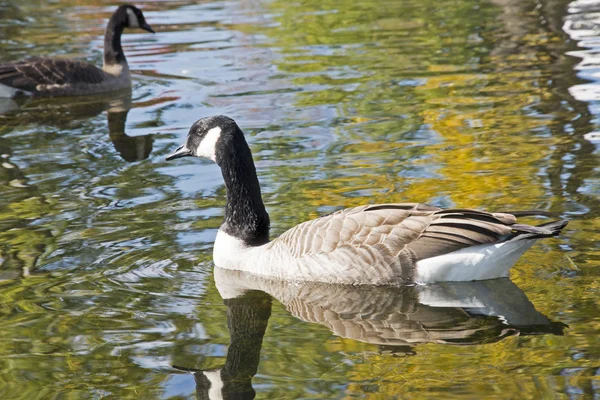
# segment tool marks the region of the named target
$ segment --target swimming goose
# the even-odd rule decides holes
[[[154,33],[139,9],[131,5],[120,5],[109,20],[105,33],[104,44],[104,64],[102,69],[83,61],[53,58],[35,58],[12,63],[0,64],[0,97],[33,96],[68,96],[101,93],[124,89],[131,86],[130,71],[121,44],[121,34],[125,28],[138,28]]]
[[[510,268],[527,249],[538,239],[557,235],[568,222],[562,220],[534,226],[517,223],[515,215],[467,209],[444,209],[423,204],[409,203],[366,205],[342,210],[300,224],[284,233],[273,241],[269,241],[269,217],[264,206],[252,156],[243,133],[233,120],[225,116],[213,116],[197,120],[190,129],[185,143],[168,156],[167,160],[188,156],[209,158],[220,166],[227,191],[224,221],[217,234],[213,252],[214,264],[221,268],[245,271],[278,279],[335,283],[356,285],[367,284],[385,285],[450,281],[467,281],[506,277]]]

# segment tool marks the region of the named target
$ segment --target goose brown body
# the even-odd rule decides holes
[[[0,84],[14,89],[14,95],[59,96],[73,96],[114,91],[128,88],[131,83],[128,68],[122,69],[120,74],[116,76],[108,73],[87,62],[66,59],[38,58],[10,64],[0,64]]]
[[[466,209],[445,209],[415,203],[369,205],[346,209],[300,224],[284,233],[265,246],[265,250],[277,253],[288,253],[300,262],[299,269],[304,269],[302,265],[320,264],[322,270],[327,265],[347,266],[351,269],[361,269],[362,273],[351,272],[346,269],[331,272],[355,277],[347,283],[366,282],[382,284],[414,282],[417,274],[417,265],[420,261],[481,245],[507,243],[511,241],[531,240],[555,235],[567,224],[565,220],[543,228],[518,223],[516,216],[506,213],[495,213]]]

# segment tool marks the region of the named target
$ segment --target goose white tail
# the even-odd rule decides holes
[[[416,263],[417,274],[415,278],[416,283],[424,284],[447,281],[465,281],[480,280],[507,277],[510,269],[517,261],[534,243],[536,239],[525,239],[516,241],[474,246],[443,255],[422,260]]]
[[[13,98],[18,94],[26,95],[30,95],[30,93],[22,90],[16,89],[12,87],[2,84],[0,84],[0,98]]]

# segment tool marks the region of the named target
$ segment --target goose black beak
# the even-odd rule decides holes
[[[148,23],[144,22],[140,27],[142,29],[149,32],[154,33],[156,33],[155,32]]]
[[[166,157],[167,161],[179,158],[188,156],[192,156],[192,152],[187,148],[186,149],[185,145],[181,145],[181,146],[177,148],[174,152]]]

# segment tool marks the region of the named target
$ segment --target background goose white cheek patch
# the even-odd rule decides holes
[[[139,28],[139,22],[137,17],[133,11],[133,10],[128,8],[127,10],[128,20],[128,24],[130,28]]]

